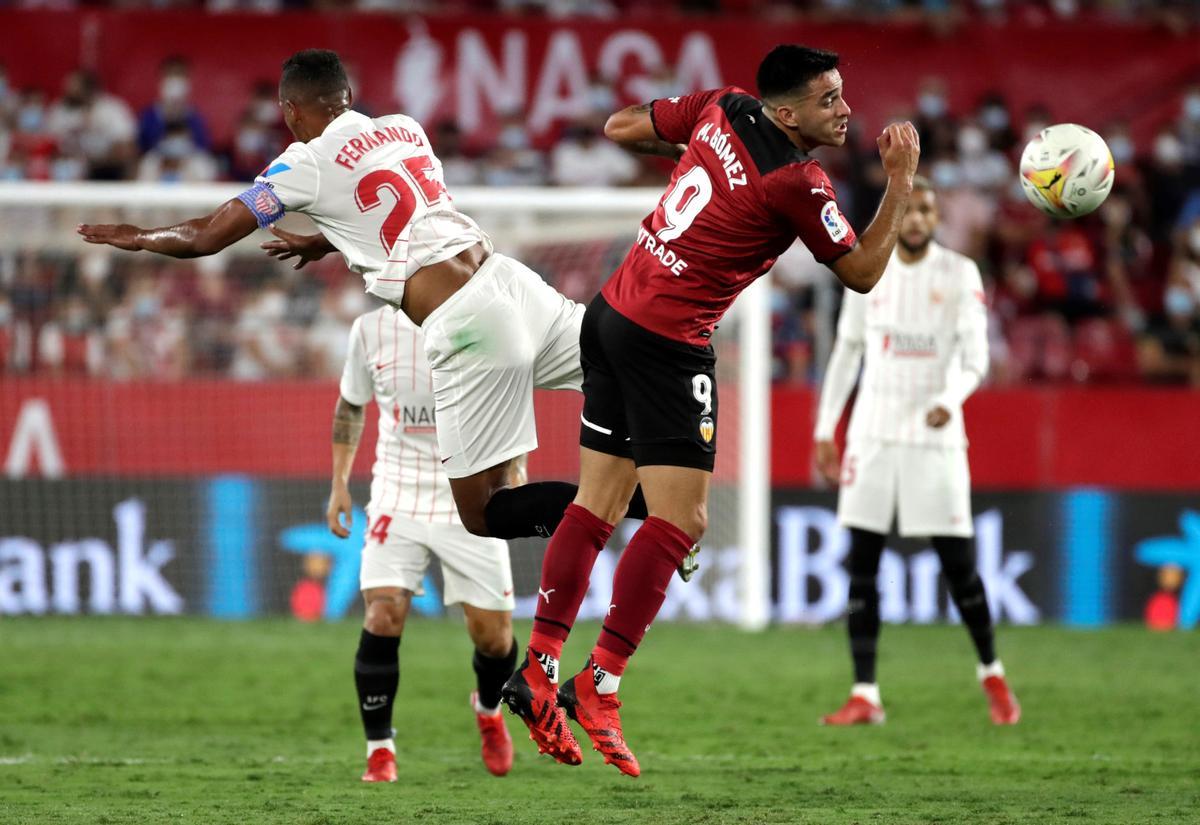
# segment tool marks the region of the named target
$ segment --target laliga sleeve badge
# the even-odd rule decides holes
[[[837,243],[849,234],[849,225],[841,214],[835,201],[830,200],[825,203],[820,212],[821,221],[831,240]]]
[[[708,416],[704,416],[700,421],[699,428],[699,432],[705,443],[711,443],[715,433],[715,424],[712,418]]]

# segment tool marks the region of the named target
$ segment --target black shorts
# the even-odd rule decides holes
[[[716,359],[712,346],[701,347],[669,339],[643,328],[614,310],[600,294],[589,305],[583,318],[580,339],[584,400],[580,442],[583,447],[616,456],[632,458],[637,466],[658,465],[678,466],[713,471],[715,461],[717,412]]]

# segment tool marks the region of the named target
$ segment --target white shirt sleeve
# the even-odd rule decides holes
[[[319,168],[311,151],[302,143],[293,143],[257,176],[253,186],[237,196],[255,216],[261,228],[265,228],[282,218],[286,212],[304,211],[316,201],[320,187],[320,177]]]
[[[340,395],[348,402],[356,406],[366,406],[374,397],[374,387],[367,356],[361,317],[354,321],[350,331],[347,355],[340,381]]]
[[[832,440],[845,405],[857,379],[865,347],[865,329],[866,297],[847,289],[844,296],[834,347],[823,381],[814,436],[815,440]]]
[[[958,409],[982,382],[988,371],[989,361],[986,296],[978,266],[971,260],[965,263],[964,283],[959,295],[956,320],[956,343],[960,356],[960,369],[952,373],[943,391],[935,399],[934,403],[950,410]]]

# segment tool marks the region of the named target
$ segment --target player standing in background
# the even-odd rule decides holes
[[[506,775],[512,764],[512,742],[499,711],[501,686],[514,670],[517,651],[512,631],[513,587],[508,548],[503,540],[473,536],[462,527],[437,449],[434,421],[433,379],[423,352],[421,331],[402,314],[384,307],[355,319],[340,386],[332,436],[333,478],[326,518],[331,531],[343,539],[350,535],[352,504],[348,483],[364,422],[364,407],[374,398],[381,412],[360,576],[366,614],[354,666],[360,712],[367,740],[368,766],[363,781],[395,781],[397,776],[391,712],[399,683],[399,644],[414,593],[419,595],[431,555],[439,557],[443,573],[445,604],[462,603],[469,635],[475,647],[473,663],[478,688],[469,696],[481,735],[483,760],[491,774]]]
[[[988,699],[994,724],[1016,724],[1021,708],[1006,684],[1003,666],[995,654],[993,627],[983,583],[976,570],[968,463],[961,405],[987,375],[988,357],[986,301],[979,270],[973,261],[932,241],[938,217],[935,195],[928,181],[918,175],[901,228],[899,244],[881,280],[868,297],[846,291],[836,339],[823,386],[815,434],[818,469],[831,484],[840,483],[838,518],[850,530],[848,624],[855,679],[846,705],[821,720],[830,726],[884,722],[885,716],[875,675],[880,619],[876,579],[884,544],[897,514],[900,536],[931,536],[952,598],[979,654],[977,676]],[[834,438],[836,426],[865,356],[865,363],[850,424],[845,460],[840,462]]]
[[[347,76],[335,52],[305,49],[284,62],[279,92],[285,122],[296,140],[262,172],[252,187],[207,216],[156,230],[127,225],[81,225],[77,231],[88,242],[185,258],[214,254],[262,227],[271,227],[289,211],[309,215],[322,232],[304,237],[275,230],[282,240],[265,245],[279,258],[299,256],[301,264],[337,250],[351,269],[365,277],[367,290],[400,310],[424,332],[425,354],[432,368],[437,412],[438,446],[463,523],[471,533],[506,538],[551,534],[575,493],[575,484],[543,482],[508,488],[509,464],[537,447],[532,389],[580,389],[582,379],[578,346],[583,307],[565,298],[519,261],[494,252],[491,241],[475,222],[455,208],[443,182],[442,169],[420,124],[401,113],[373,119],[353,110]],[[644,507],[633,507],[630,517],[644,517]]]
[[[582,757],[562,712],[579,721],[607,762],[636,777],[641,769],[622,737],[617,690],[623,671],[661,607],[673,571],[705,531],[708,488],[714,466],[717,407],[715,360],[709,337],[737,294],[767,270],[797,237],[849,287],[866,292],[877,282],[893,250],[919,155],[917,135],[910,123],[890,125],[877,140],[888,183],[878,214],[859,239],[842,216],[831,183],[809,150],[844,144],[850,109],[843,98],[837,54],[788,44],[774,49],[760,64],[757,80],[762,101],[734,87],[660,100],[614,113],[604,128],[608,137],[635,151],[672,155],[687,144],[657,209],[642,222],[634,247],[584,315],[580,345],[585,378],[579,491],[550,542],[544,561],[536,615],[526,661],[504,687],[504,701],[525,721],[540,749],[564,763],[577,764]],[[651,514],[624,550],[615,572],[610,606],[597,644],[583,670],[556,691],[559,657],[587,590],[591,569],[640,481]]]

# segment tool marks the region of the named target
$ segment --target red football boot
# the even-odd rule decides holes
[[[991,721],[997,725],[1013,725],[1019,721],[1021,714],[1020,706],[1015,696],[1009,688],[1003,675],[990,675],[983,679],[981,685],[989,703]]]
[[[613,764],[624,774],[634,777],[640,776],[640,767],[636,758],[625,744],[618,709],[622,706],[615,694],[600,695],[596,692],[591,657],[583,670],[558,690],[558,703],[570,717],[581,725],[591,740],[594,749],[602,754],[607,764]]]
[[[521,667],[516,670],[502,688],[501,697],[512,713],[518,715],[530,730],[530,740],[535,742],[540,753],[549,754],[560,763],[574,765],[582,764],[582,756],[578,743],[571,731],[562,708],[557,705],[555,688],[534,656],[533,652],[529,650]]]
[[[885,722],[886,716],[884,710],[867,699],[856,695],[851,695],[845,704],[834,713],[823,716],[820,721],[822,725],[843,726],[866,724],[878,725]]]
[[[394,753],[386,748],[380,747],[370,753],[366,770],[361,778],[363,782],[397,782],[397,770]]]
[[[512,767],[513,759],[512,741],[503,719],[499,712],[492,714],[483,714],[476,711],[478,696],[477,692],[471,692],[469,699],[470,705],[475,714],[482,741],[481,749],[483,761],[489,772],[496,776],[505,776]]]

